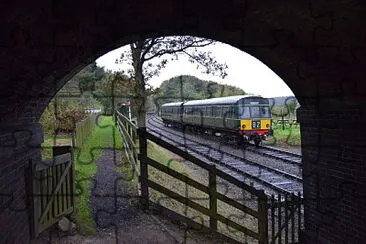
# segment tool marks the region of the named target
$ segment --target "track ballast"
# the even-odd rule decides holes
[[[302,193],[302,181],[301,174],[293,172],[297,171],[301,173],[301,156],[277,149],[268,147],[262,147],[256,148],[249,145],[244,149],[259,155],[272,158],[272,160],[282,161],[291,170],[282,170],[255,162],[255,161],[219,150],[211,146],[201,142],[192,135],[190,135],[180,130],[165,127],[160,119],[152,115],[147,121],[147,128],[150,132],[160,137],[166,141],[179,148],[186,151],[192,155],[209,164],[214,164],[218,169],[227,173],[238,179],[247,183],[253,182],[255,188],[264,190],[267,195],[282,193]]]

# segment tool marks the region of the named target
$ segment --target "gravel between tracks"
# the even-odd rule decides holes
[[[170,131],[170,133],[181,136],[183,139],[180,143],[186,143],[186,140],[191,140],[200,143],[204,144],[214,149],[244,158],[251,161],[255,162],[261,165],[270,167],[276,169],[301,177],[302,175],[302,170],[296,165],[292,165],[281,160],[277,159],[269,158],[253,152],[245,150],[245,147],[236,147],[231,144],[212,138],[205,136],[193,134],[190,132],[183,132],[159,125],[165,130]],[[258,172],[258,176],[262,175],[260,169]],[[295,148],[294,151],[299,152]]]

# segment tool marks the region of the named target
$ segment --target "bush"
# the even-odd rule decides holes
[[[56,134],[60,132],[69,132],[73,131],[74,127],[77,122],[81,121],[87,117],[87,113],[82,109],[80,109],[75,101],[69,100],[65,100],[63,101],[56,98],[51,101],[49,105],[45,110],[41,117],[40,121],[46,134]]]

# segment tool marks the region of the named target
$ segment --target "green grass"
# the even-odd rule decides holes
[[[183,174],[188,174],[184,168],[181,164],[181,163],[175,160],[171,160],[173,159],[168,155],[166,151],[163,151],[160,147],[155,144],[148,141],[148,149],[147,147],[148,156],[153,159],[174,170]]]
[[[77,209],[75,217],[79,233],[84,234],[96,234],[95,223],[90,213],[89,207],[90,189],[92,181],[92,177],[96,174],[97,168],[95,162],[101,155],[104,147],[112,147],[121,148],[122,142],[121,137],[111,117],[104,116],[100,117],[99,124],[91,134],[87,137],[86,141],[79,152],[75,151],[75,156],[76,184],[77,192],[76,203]]]
[[[285,130],[283,130],[282,125],[276,125],[272,127],[274,131],[274,135],[272,136],[267,137],[265,144],[270,145],[282,147],[297,147],[301,146],[301,141],[300,128],[299,126],[295,127],[290,127],[289,125],[285,125]]]

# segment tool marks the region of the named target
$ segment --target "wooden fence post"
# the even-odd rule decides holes
[[[146,127],[140,127],[142,128],[138,128],[139,142],[139,149],[140,169],[140,175],[141,195],[141,202],[143,209],[147,210],[149,207],[149,201],[148,180],[148,176],[147,155],[147,146],[146,131]]]
[[[259,215],[258,220],[258,232],[260,237],[259,240],[259,244],[268,244],[268,206],[267,197],[262,189],[261,192],[258,197],[258,211]]]
[[[38,233],[38,229],[37,216],[39,216],[38,208],[39,190],[36,186],[38,185],[33,183],[36,177],[36,172],[34,169],[35,166],[32,159],[30,159],[28,163],[28,167],[26,171],[26,176],[27,184],[26,182],[27,196],[27,200],[29,205],[30,223],[30,228],[31,238],[33,238],[37,237]]]
[[[217,211],[217,199],[216,194],[217,190],[216,177],[216,169],[215,165],[211,165],[209,172],[209,198],[210,200],[209,205],[211,214],[216,217],[214,217],[210,216],[210,228],[214,230],[217,230],[217,217],[216,219]]]

